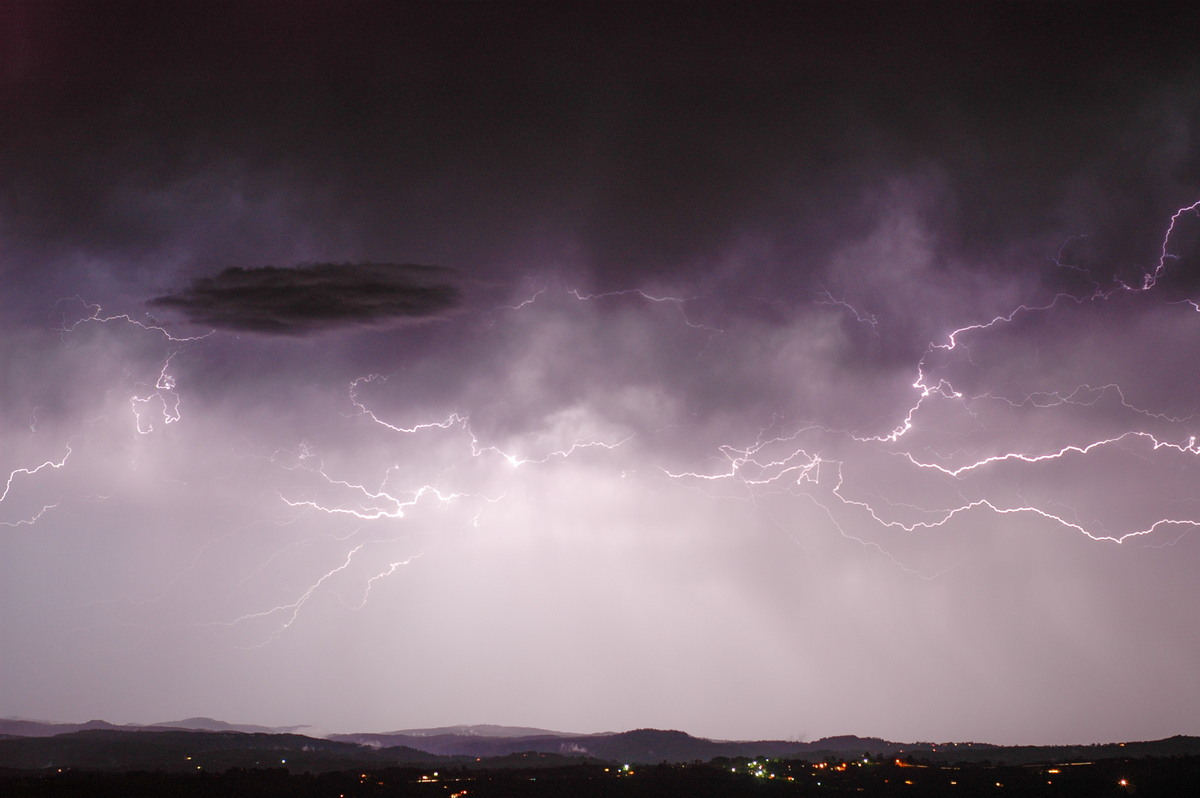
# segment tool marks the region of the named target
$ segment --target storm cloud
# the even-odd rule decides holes
[[[189,321],[217,329],[287,335],[301,335],[349,327],[379,327],[443,317],[461,301],[461,291],[448,280],[456,276],[450,270],[428,266],[382,263],[319,263],[293,267],[227,268],[214,277],[197,277],[190,287],[178,293],[149,299],[148,306],[181,311]]]
[[[1200,540],[1195,441],[1199,391],[1200,57],[1193,40],[1200,12],[1134,3],[420,3],[99,3],[13,0],[0,17],[0,482],[0,715],[151,722],[200,715],[240,722],[363,731],[481,722],[582,730],[662,726],[720,738],[857,734],[913,739],[1072,743],[1196,733]]]

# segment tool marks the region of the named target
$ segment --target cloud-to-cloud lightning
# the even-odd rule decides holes
[[[971,535],[963,523],[982,514],[1023,518],[1103,543],[1145,538],[1153,545],[1178,543],[1178,533],[1200,526],[1194,512],[1159,516],[1131,526],[1051,493],[1029,502],[1020,469],[1056,468],[1069,487],[1073,470],[1110,452],[1151,461],[1200,454],[1189,415],[1135,404],[1130,386],[1114,382],[1022,390],[1020,377],[997,389],[978,390],[989,340],[1038,316],[1049,321],[1080,307],[1102,315],[1123,297],[1153,299],[1157,284],[1177,257],[1170,238],[1192,204],[1170,219],[1159,263],[1136,289],[1121,285],[1085,296],[1063,294],[956,327],[930,343],[916,364],[912,404],[896,403],[892,419],[876,420],[880,433],[818,421],[789,426],[777,412],[748,445],[719,442],[720,427],[689,421],[671,409],[663,417],[637,418],[650,406],[619,400],[653,362],[637,365],[573,407],[569,396],[528,419],[503,422],[494,409],[536,387],[544,369],[583,368],[572,350],[548,350],[526,361],[506,388],[502,382],[463,392],[452,405],[432,406],[400,422],[405,393],[417,385],[405,374],[352,376],[340,408],[331,405],[328,420],[351,431],[349,448],[335,440],[262,456],[249,447],[235,462],[250,464],[267,483],[276,505],[260,504],[259,512],[301,532],[244,560],[225,617],[197,617],[196,628],[228,632],[238,647],[276,646],[326,611],[318,605],[330,597],[343,609],[367,612],[384,581],[425,566],[416,559],[449,545],[434,528],[505,535],[511,513],[535,497],[539,483],[567,478],[567,490],[579,498],[594,488],[577,486],[573,473],[589,474],[594,487],[635,475],[639,490],[660,493],[673,484],[698,486],[706,503],[748,499],[752,507],[811,507],[820,511],[808,539],[820,526],[881,556],[898,573],[938,582],[954,564],[910,550],[913,537],[953,528],[958,536]],[[689,319],[682,300],[636,289],[594,293],[540,290],[533,298],[482,314],[479,336],[510,335],[547,324],[601,322],[614,311],[652,336],[672,335],[672,328],[701,333],[679,343],[695,362],[725,357],[729,349],[711,350],[718,329]],[[206,406],[194,361],[222,342],[222,332],[178,337],[159,324],[86,306],[84,318],[63,327],[67,343],[84,322],[153,335],[164,345],[151,380],[128,394],[134,429],[141,437],[170,425],[187,428],[181,404]],[[997,413],[1071,412],[1077,416],[1066,442],[1005,443],[1006,423]],[[182,564],[163,588],[129,606],[150,607],[167,602],[208,558],[239,549],[239,539],[213,529],[199,554]],[[704,467],[709,454],[697,448],[689,465],[671,451],[674,430],[691,428],[704,440],[715,441],[722,468]],[[26,480],[71,466],[69,446],[63,456],[10,470],[0,502],[8,502]],[[754,343],[755,328],[737,320],[722,327],[721,345],[737,350]],[[811,307],[845,311],[886,334],[885,322],[825,293]],[[1130,425],[1104,436],[1085,439],[1087,414]],[[306,560],[287,590],[251,595],[297,565],[302,554]],[[863,475],[898,470],[906,492],[897,493]],[[50,503],[4,525],[34,526],[56,504]],[[180,396],[175,372],[192,373],[187,384],[198,396]],[[680,312],[661,316],[653,309],[666,303]],[[348,317],[335,323],[349,330],[359,321]],[[364,461],[354,453],[378,449]],[[485,396],[492,406],[471,407]]]
[[[899,423],[888,432],[875,435],[841,433],[856,446],[878,445],[916,469],[932,471],[957,480],[1009,464],[1031,466],[1064,461],[1064,468],[1108,448],[1132,451],[1144,457],[1177,454],[1191,457],[1200,454],[1191,415],[1181,418],[1128,403],[1123,387],[1114,383],[1097,388],[1084,384],[1053,392],[1033,391],[1013,398],[989,393],[970,394],[954,387],[954,355],[972,365],[968,340],[985,336],[997,327],[1014,324],[1021,316],[1054,314],[1063,304],[1089,304],[1101,307],[1119,294],[1151,292],[1179,255],[1171,250],[1172,237],[1183,216],[1196,216],[1200,201],[1173,212],[1164,234],[1159,259],[1137,288],[1121,283],[1082,297],[1060,293],[1044,304],[1019,307],[987,320],[957,327],[931,343],[916,367],[915,402],[903,412]],[[908,522],[899,519],[890,507],[851,497],[856,486],[847,483],[842,459],[830,459],[817,450],[789,449],[789,444],[815,429],[810,427],[784,437],[761,439],[749,447],[721,446],[721,451],[728,460],[727,469],[716,472],[668,472],[671,477],[709,481],[734,479],[753,489],[786,483],[822,487],[827,500],[848,509],[859,509],[881,528],[910,534],[943,526],[972,511],[989,511],[998,515],[1021,515],[1041,519],[1094,540],[1119,543],[1163,530],[1200,528],[1200,517],[1193,514],[1152,518],[1141,526],[1109,532],[1072,519],[1071,515],[1036,504],[1015,503],[983,496],[956,506],[923,509],[924,519]],[[974,417],[974,406],[995,402],[1015,408],[1046,408],[1067,405],[1085,409],[1095,407],[1103,396],[1112,393],[1122,408],[1136,414],[1133,421],[1154,420],[1166,425],[1165,434],[1134,425],[1110,436],[1055,446],[1007,449],[974,460],[957,452],[952,456],[924,460],[903,444],[922,424],[921,415],[928,405],[944,403]],[[844,307],[874,328],[875,320],[824,292],[819,302]],[[944,355],[939,366],[929,364],[933,355]],[[818,431],[828,436],[836,431],[821,427]]]
[[[735,481],[751,492],[800,491],[823,508],[840,534],[866,544],[865,538],[845,532],[865,518],[881,532],[916,533],[944,527],[974,512],[1028,516],[1099,541],[1119,542],[1163,530],[1200,527],[1200,520],[1189,516],[1156,518],[1138,528],[1110,532],[1073,520],[1073,515],[1038,504],[1023,504],[984,495],[949,506],[919,507],[915,497],[906,504],[920,519],[904,521],[898,504],[867,499],[853,477],[860,449],[882,450],[888,457],[898,457],[918,472],[931,471],[957,482],[1006,464],[1035,465],[1088,457],[1105,448],[1144,448],[1149,455],[1163,450],[1191,456],[1198,453],[1194,434],[1170,441],[1142,428],[1131,428],[1112,436],[1049,448],[1008,450],[976,459],[923,459],[904,445],[923,425],[928,406],[940,402],[973,416],[977,405],[996,402],[1015,408],[1094,407],[1106,393],[1116,395],[1121,406],[1138,414],[1176,427],[1186,421],[1129,404],[1121,387],[1113,382],[1098,389],[1084,384],[1058,392],[1033,392],[1016,397],[966,392],[954,387],[954,360],[945,356],[936,367],[930,362],[934,355],[954,356],[969,349],[969,343],[1025,316],[1054,313],[1062,304],[1105,303],[1116,292],[1149,292],[1175,254],[1170,251],[1170,238],[1182,214],[1195,211],[1199,203],[1178,210],[1170,219],[1159,262],[1137,289],[1121,285],[1083,297],[1061,294],[1038,306],[1023,305],[990,319],[957,327],[931,343],[916,366],[915,403],[900,412],[900,422],[889,432],[869,436],[816,423],[773,438],[763,433],[749,446],[720,445],[727,467],[715,472],[660,469],[670,479],[704,482]],[[310,453],[303,455],[296,467],[316,475],[334,494],[326,499],[280,494],[280,500],[289,507],[369,522],[403,520],[408,509],[430,500],[443,505],[467,498],[477,503],[504,501],[504,491],[494,496],[441,488],[435,483],[393,486],[397,464],[386,468],[376,487],[331,476],[323,466],[309,466]],[[453,409],[437,420],[400,424],[384,419],[361,394],[366,388],[387,386],[388,378],[376,374],[353,378],[348,391],[353,414],[369,420],[387,435],[433,435],[457,441],[458,458],[491,458],[494,465],[542,464],[589,449],[612,450],[633,440],[630,434],[611,440],[573,439],[564,446],[520,455],[481,440],[471,426],[469,416]],[[295,623],[303,606],[330,578],[346,570],[365,544],[358,544],[347,552],[345,560],[317,578],[294,601],[240,616],[234,623],[283,615],[284,619],[266,640],[272,640]],[[584,303],[627,296],[653,304],[669,303],[679,308],[684,326],[719,333],[686,317],[682,299],[654,295],[638,289],[586,294],[571,288],[566,295]],[[844,308],[875,328],[879,321],[824,292],[817,303]],[[885,553],[902,546],[886,537],[868,535],[871,547]],[[179,402],[167,373],[168,356],[156,388]],[[396,572],[397,562],[365,580],[364,605],[373,583]],[[525,312],[547,289],[542,289],[532,298],[507,308]],[[172,403],[163,398],[165,420],[178,420],[168,414]],[[886,558],[910,571],[893,553]],[[134,404],[150,399],[134,396]]]
[[[0,641],[0,715],[143,722],[198,715],[349,731],[489,722],[578,730],[661,726],[725,738],[858,733],[906,739],[1073,742],[1195,733],[1200,500],[1197,495],[1200,327],[1197,50],[1188,35],[1199,12],[1158,15],[1136,6],[951,4],[923,10],[878,3],[822,8],[724,4],[684,15],[631,6],[457,9],[442,3],[309,5],[283,17],[254,7],[217,15],[205,4],[155,4],[131,16],[102,5],[17,2],[0,34],[0,252]]]

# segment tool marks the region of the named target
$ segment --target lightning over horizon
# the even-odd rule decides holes
[[[880,533],[921,533],[948,526],[975,512],[1028,517],[1100,542],[1121,543],[1168,529],[1188,531],[1200,526],[1200,519],[1190,515],[1150,519],[1140,527],[1112,531],[1101,521],[1081,523],[1080,508],[1021,503],[989,497],[964,481],[1008,465],[1035,466],[1064,460],[1064,467],[1108,449],[1145,450],[1141,457],[1200,454],[1194,432],[1179,432],[1196,414],[1177,416],[1130,404],[1126,389],[1116,382],[1003,395],[962,391],[955,386],[950,358],[930,366],[933,356],[959,355],[975,369],[969,347],[1000,327],[1015,325],[1021,317],[1052,314],[1064,304],[1105,303],[1116,293],[1150,293],[1176,256],[1168,245],[1181,216],[1200,207],[1198,203],[1181,208],[1171,216],[1158,262],[1139,288],[1123,285],[1083,298],[1060,293],[1043,305],[1023,305],[990,319],[959,326],[930,343],[915,366],[914,403],[897,411],[898,423],[887,433],[864,434],[822,423],[808,423],[785,434],[771,434],[780,419],[768,423],[750,445],[719,444],[724,470],[672,470],[658,463],[652,470],[672,481],[702,483],[737,482],[752,500],[781,492],[806,498],[827,515],[828,524],[838,535],[875,551],[902,572],[927,580],[943,577],[946,567],[925,568],[906,561],[897,540],[864,531],[854,515],[867,519]],[[648,426],[607,439],[565,437],[534,428],[502,446],[482,440],[472,427],[469,414],[452,409],[425,421],[392,422],[371,406],[364,390],[386,394],[389,377],[376,373],[351,378],[348,389],[350,412],[339,413],[344,420],[365,419],[384,436],[438,436],[450,456],[435,469],[434,482],[391,484],[414,463],[397,460],[383,468],[374,486],[330,475],[313,446],[302,441],[286,473],[299,471],[317,477],[323,498],[305,497],[304,490],[276,493],[278,503],[291,510],[374,523],[404,523],[409,510],[424,502],[439,508],[466,500],[476,529],[484,504],[504,503],[513,487],[494,470],[543,465],[593,448],[610,452],[636,440],[644,459],[653,464],[656,430]],[[936,433],[936,414],[932,426],[923,420],[932,404],[953,405],[981,428],[987,423],[975,406],[997,402],[1013,410],[1094,409],[1113,396],[1123,410],[1176,431],[1176,438],[1134,426],[1107,437],[1049,447],[1006,450],[973,459],[959,451],[942,455],[926,446],[924,460],[903,444],[911,437]],[[85,304],[88,315],[61,329],[70,335],[83,323],[128,325],[175,345],[163,353],[155,380],[129,394],[134,433],[145,436],[161,425],[181,422],[181,398],[169,368],[186,346],[198,345],[215,335],[175,336],[159,323],[145,324],[126,314],[104,315],[99,305]],[[914,495],[903,501],[873,494],[852,478],[862,454],[854,448],[880,451],[912,467],[960,483],[961,503],[924,505]],[[265,609],[249,610],[230,619],[197,621],[201,626],[235,628],[257,621],[265,636],[245,644],[255,648],[273,644],[301,620],[306,605],[351,566],[370,544],[405,542],[402,530],[397,536],[354,543],[291,598]],[[423,555],[418,551],[395,561],[387,559],[358,576],[361,600],[349,604],[338,588],[331,593],[348,610],[363,611],[375,585]],[[683,327],[722,332],[689,320],[679,299],[630,289],[591,295],[569,288],[563,295],[584,303],[631,296],[651,306],[668,302],[679,308]],[[8,501],[15,484],[68,465],[70,445],[62,457],[10,470],[0,502]],[[485,489],[441,488],[441,483],[463,485],[454,472],[484,457]],[[814,303],[848,311],[875,329],[878,322],[825,292]],[[33,526],[59,502],[43,505],[3,526]],[[535,313],[544,289],[507,309],[524,314]],[[282,552],[262,558],[240,582],[259,576]],[[289,542],[284,551],[313,543],[312,535]],[[225,535],[206,543],[229,543]],[[1182,538],[1177,536],[1163,545],[1176,545]],[[266,459],[279,467],[278,456]]]
[[[913,497],[903,503],[885,499],[877,505],[846,475],[858,458],[844,448],[881,446],[887,455],[899,458],[917,471],[935,472],[956,482],[1008,464],[1031,466],[1059,461],[1080,460],[1106,449],[1145,450],[1145,455],[1200,455],[1194,432],[1179,432],[1175,440],[1142,428],[1129,428],[1108,437],[1040,449],[1004,451],[965,461],[959,453],[924,460],[902,445],[907,437],[930,431],[917,421],[928,402],[952,403],[983,425],[970,406],[997,401],[1014,408],[1095,407],[1107,393],[1115,394],[1123,408],[1176,429],[1196,414],[1180,418],[1129,404],[1125,389],[1116,383],[1032,392],[1014,398],[986,393],[967,394],[955,387],[951,377],[933,376],[953,365],[947,360],[936,370],[928,366],[931,355],[968,350],[967,338],[978,338],[1025,315],[1053,313],[1065,300],[1077,304],[1086,300],[1059,293],[1047,304],[1032,307],[1023,305],[988,320],[957,327],[931,343],[916,365],[915,403],[897,413],[900,422],[888,433],[866,435],[820,423],[808,424],[785,435],[767,437],[769,424],[750,445],[719,444],[718,448],[727,463],[724,471],[673,471],[659,464],[654,468],[669,479],[702,482],[736,481],[748,491],[800,490],[826,512],[839,533],[875,549],[904,571],[933,578],[898,558],[887,538],[867,540],[844,532],[853,517],[834,515],[860,513],[880,531],[915,533],[943,527],[972,512],[1028,516],[1097,541],[1120,543],[1162,530],[1200,527],[1200,519],[1188,516],[1155,518],[1136,528],[1111,531],[1100,521],[1094,526],[1079,521],[1079,508],[1057,510],[1035,504],[1020,504],[978,495],[957,505],[921,506]],[[463,465],[463,459],[491,458],[495,466],[543,465],[591,449],[611,451],[641,437],[651,463],[655,431],[649,428],[608,440],[557,437],[547,445],[545,431],[536,430],[517,446],[538,449],[521,456],[481,439],[471,427],[470,416],[451,409],[438,420],[399,424],[381,417],[361,394],[366,388],[385,389],[389,378],[377,373],[352,378],[347,392],[352,413],[396,436],[433,435],[460,439],[459,452],[441,469],[442,479]],[[394,475],[403,469],[399,461],[385,468],[374,487],[329,475],[323,464],[309,465],[317,455],[302,441],[296,463],[286,471],[301,470],[318,477],[329,499],[278,492],[278,500],[288,508],[372,522],[404,520],[407,511],[423,501],[442,506],[469,498],[477,514],[480,502],[501,503],[511,486],[492,478],[488,483],[495,496],[439,487],[438,482],[392,486]],[[155,430],[153,419],[160,415],[163,425],[180,421],[180,397],[168,368],[182,350],[174,347],[165,354],[151,392],[134,392],[129,399],[136,432],[143,436]],[[240,616],[228,625],[284,613],[287,619],[266,638],[271,642],[296,622],[302,607],[327,580],[347,569],[365,544],[358,544],[291,602]],[[1195,214],[1200,202],[1178,209],[1169,220],[1158,262],[1138,289],[1121,285],[1084,299],[1101,304],[1117,292],[1150,292],[1176,254],[1170,251],[1170,238],[1183,213]],[[174,336],[158,323],[144,325],[127,314],[104,315],[99,305],[83,304],[90,314],[62,329],[71,334],[81,323],[124,324],[152,333],[173,344],[193,344],[215,335]],[[585,303],[612,297],[634,297],[650,305],[668,303],[681,308],[684,299],[651,295],[637,288],[589,295],[567,288],[565,295]],[[10,471],[0,502],[6,501],[15,481],[66,466],[70,448],[62,458]],[[395,573],[399,562],[409,563],[411,558],[391,563],[364,582],[362,608],[374,583]],[[57,504],[53,502],[5,526],[32,525]],[[816,303],[849,309],[860,322],[866,317],[824,292]],[[680,320],[685,327],[715,331],[688,319],[684,312]],[[508,308],[528,312],[532,298]]]
[[[1200,259],[1200,57],[1186,33],[1194,13],[1159,14],[1138,4],[770,4],[610,5],[307,2],[280,15],[269,1],[219,13],[197,1],[118,11],[102,3],[14,2],[0,28],[0,257],[0,639],[0,715],[130,722],[192,716],[359,731],[477,722],[569,729],[672,728],[721,739],[862,734],[893,738],[1075,743],[1196,733],[1200,533]]]

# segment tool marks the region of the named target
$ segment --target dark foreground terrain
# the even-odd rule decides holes
[[[14,798],[123,796],[129,798],[166,796],[193,797],[288,796],[319,798],[384,798],[388,796],[418,796],[422,798],[504,798],[508,796],[541,796],[701,798],[708,796],[806,796],[829,795],[884,796],[1200,796],[1200,757],[1190,756],[1017,766],[974,763],[951,765],[878,761],[716,760],[703,764],[634,766],[548,762],[534,756],[492,764],[485,761],[439,769],[409,767],[299,774],[283,768],[235,768],[220,772],[191,773],[9,770],[0,772],[0,794]]]
[[[386,798],[393,795],[426,798],[489,798],[554,796],[654,798],[725,796],[983,796],[1165,796],[1200,797],[1200,738],[1179,736],[1161,740],[1079,746],[1001,746],[973,743],[894,743],[879,739],[846,736],[805,743],[773,741],[724,742],[692,737],[682,732],[649,729],[593,735],[573,735],[524,729],[516,736],[486,728],[316,738],[290,732],[239,730],[203,718],[206,728],[116,727],[97,721],[68,728],[11,719],[0,730],[0,797],[9,798],[174,796],[179,798],[296,796],[318,798]]]

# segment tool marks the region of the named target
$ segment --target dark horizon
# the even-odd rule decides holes
[[[1200,735],[1179,733],[1144,739],[1066,740],[1028,742],[1004,742],[982,739],[952,739],[948,738],[892,739],[880,735],[845,732],[804,739],[800,738],[755,737],[727,738],[697,734],[685,729],[645,727],[588,731],[568,731],[490,723],[467,723],[430,727],[394,727],[374,729],[323,729],[310,724],[291,724],[272,726],[245,721],[230,721],[203,715],[170,720],[113,722],[102,718],[93,718],[83,721],[70,721],[0,715],[0,736],[44,736],[74,731],[85,727],[118,730],[170,730],[259,734],[291,734],[321,739],[346,739],[393,736],[424,737],[458,737],[502,740],[544,738],[564,739],[619,736],[645,732],[685,735],[696,740],[718,743],[777,742],[811,747],[826,743],[854,746],[846,741],[878,741],[897,746],[938,746],[954,745],[1005,748],[1062,748],[1118,746],[1193,738],[1200,739]],[[12,723],[40,727],[28,732],[15,732]]]
[[[1200,757],[1200,736],[1172,735],[1152,740],[1064,741],[1036,743],[1000,743],[984,740],[893,740],[869,734],[835,734],[807,740],[766,738],[720,739],[693,734],[681,729],[642,728],[580,732],[486,724],[460,724],[442,727],[408,729],[320,731],[304,725],[270,727],[246,723],[235,723],[204,716],[149,723],[112,724],[100,718],[78,723],[7,717],[0,718],[0,736],[4,739],[39,738],[93,731],[125,733],[151,732],[220,733],[287,738],[302,737],[363,745],[372,748],[402,746],[446,756],[452,752],[504,757],[510,753],[560,750],[575,751],[574,746],[589,740],[656,739],[674,740],[686,752],[688,739],[701,747],[689,750],[697,756],[685,756],[679,761],[707,761],[713,757],[700,755],[708,744],[737,746],[771,743],[777,750],[758,750],[759,755],[794,756],[806,751],[851,753],[891,751],[936,753],[960,747],[964,756],[973,751],[977,756],[989,750],[1088,749],[1129,748],[1128,756],[1187,755],[1193,748]],[[1158,745],[1175,746],[1171,750],[1148,753],[1144,748]]]

